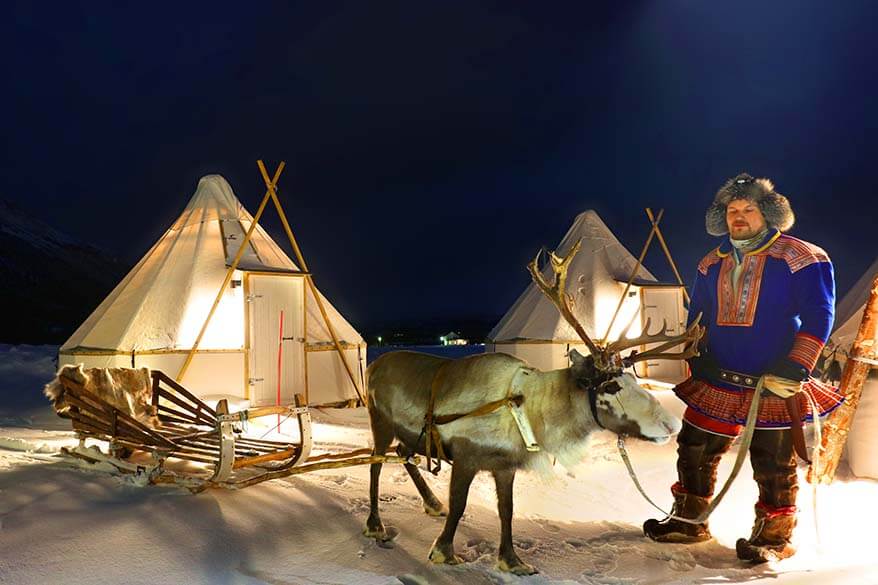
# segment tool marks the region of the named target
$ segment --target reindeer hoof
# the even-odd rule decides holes
[[[387,527],[381,526],[377,528],[371,528],[367,526],[363,532],[364,536],[374,538],[378,543],[380,545],[392,542],[398,535],[398,530],[393,527]]]
[[[437,502],[434,504],[424,504],[424,510],[427,515],[434,517],[443,517],[447,516],[447,510],[441,502]]]
[[[520,576],[532,575],[538,573],[538,570],[533,566],[524,562],[519,559],[515,559],[514,562],[508,562],[504,559],[500,558],[497,565],[498,570]]]
[[[442,550],[446,547],[441,547],[434,544],[429,555],[429,560],[435,564],[443,564],[456,565],[464,562],[462,558],[453,553],[453,549],[449,550]]]

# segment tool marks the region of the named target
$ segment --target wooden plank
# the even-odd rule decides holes
[[[172,449],[175,445],[160,434],[121,410],[111,405],[93,393],[87,390],[81,385],[64,378],[59,378],[66,389],[65,400],[79,400],[80,407],[87,412],[92,412],[97,418],[97,413],[101,413],[107,416],[108,424],[114,412],[117,419],[127,427],[151,437],[158,443],[163,443]]]
[[[110,413],[102,412],[99,410],[91,410],[88,404],[74,396],[70,394],[65,396],[65,400],[70,404],[77,407],[79,409],[75,416],[74,420],[80,420],[101,429],[105,433],[109,436],[114,436],[120,434],[125,434],[140,439],[147,443],[155,443],[154,437],[148,433],[144,433],[142,428],[136,425],[131,425],[124,417],[118,417],[116,431],[114,434]],[[167,441],[165,438],[161,441]]]
[[[192,393],[175,380],[166,375],[164,372],[158,371],[154,371],[153,374],[157,376],[160,380],[169,386],[178,394],[182,396],[197,406],[201,410],[209,414],[215,421],[216,417],[216,412],[199,398]]]
[[[296,449],[287,449],[289,450],[275,452],[257,456],[238,459],[236,459],[233,465],[233,469],[238,469],[270,461],[284,460],[293,457],[297,451]]]
[[[314,462],[324,460],[338,460],[348,458],[354,456],[370,455],[373,454],[373,450],[369,448],[365,448],[343,453],[328,453],[316,455],[307,458],[305,462]]]
[[[212,428],[212,425],[206,425],[203,423],[192,421],[193,420],[182,419],[170,414],[164,414],[160,412],[158,416],[160,421],[163,423],[162,429],[171,428],[171,425],[177,424],[201,427],[201,428],[205,427]]]
[[[216,418],[210,416],[210,413],[200,409],[195,408],[193,405],[188,404],[183,400],[177,396],[165,391],[161,391],[160,398],[170,401],[184,409],[186,412],[178,414],[181,416],[187,413],[191,413],[195,420],[197,420],[209,426],[215,426],[216,422]]]
[[[382,463],[405,463],[409,460],[398,456],[388,456],[383,455],[379,456],[354,457],[335,461],[327,461],[294,467],[276,471],[270,471],[245,480],[225,482],[218,485],[239,488],[246,487],[272,479],[276,479],[322,469],[335,469],[365,464]]]

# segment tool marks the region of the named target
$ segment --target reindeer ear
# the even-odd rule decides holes
[[[571,369],[577,379],[593,378],[594,370],[594,361],[591,355],[585,356],[581,355],[577,350],[573,349],[569,352],[568,356],[571,361]]]

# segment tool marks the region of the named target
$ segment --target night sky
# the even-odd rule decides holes
[[[106,249],[132,266],[184,208],[202,174],[222,173],[252,213],[265,193],[255,160],[287,163],[279,194],[320,289],[360,329],[422,319],[499,319],[529,281],[524,266],[541,245],[556,246],[577,213],[594,208],[636,255],[648,231],[644,206],[666,209],[662,226],[685,279],[691,282],[697,260],[717,243],[704,232],[704,211],[723,180],[743,170],[773,179],[799,217],[792,234],[823,246],[835,260],[840,293],[844,293],[876,257],[874,198],[878,149],[877,5],[870,2],[627,2],[624,8],[591,9],[586,3],[358,2],[283,3],[3,3],[0,28],[2,58],[0,195],[61,230]],[[657,248],[646,264],[663,279],[673,278]],[[271,211],[266,227],[284,245],[283,234]]]

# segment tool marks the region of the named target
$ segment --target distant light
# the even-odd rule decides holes
[[[382,338],[381,336],[377,336],[377,342],[380,344],[382,342]]]

